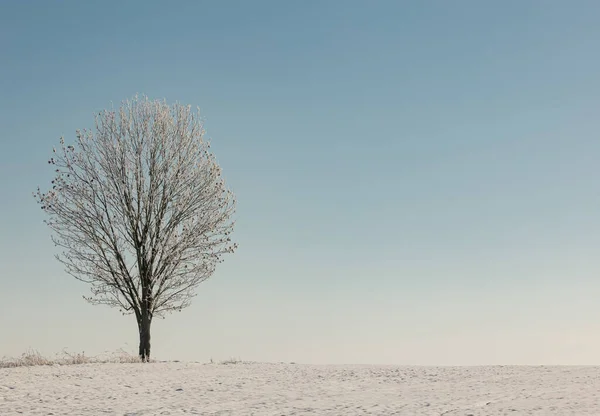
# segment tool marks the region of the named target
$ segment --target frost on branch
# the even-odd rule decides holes
[[[52,240],[64,251],[56,257],[64,264],[69,274],[91,285],[92,294],[87,300],[92,303],[119,307],[125,313],[135,313],[139,322],[145,311],[149,318],[188,306],[198,284],[210,277],[224,254],[233,252],[236,247],[229,237],[233,229],[234,196],[226,187],[221,174],[221,170],[203,137],[204,131],[198,114],[191,111],[190,107],[177,104],[170,107],[165,102],[136,97],[123,103],[119,111],[104,111],[98,114],[94,131],[77,131],[75,145],[66,145],[62,137],[49,162],[55,171],[49,191],[36,190],[36,199],[49,217],[46,222],[53,232]]]

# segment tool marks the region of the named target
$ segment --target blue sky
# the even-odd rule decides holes
[[[61,271],[42,213],[30,193],[52,180],[46,160],[60,136],[72,142],[76,129],[93,127],[93,113],[138,93],[200,107],[226,180],[238,197],[236,240],[240,247],[200,289],[192,307],[153,324],[153,353],[157,358],[206,361],[236,356],[247,360],[322,363],[453,364],[600,364],[600,167],[600,59],[598,55],[600,3],[593,1],[373,1],[283,1],[81,2],[4,1],[0,6],[0,191],[0,355],[17,355],[31,346],[48,355],[66,349],[93,354],[122,347],[133,352],[138,346],[135,320],[106,307],[89,305],[80,298],[89,288]]]

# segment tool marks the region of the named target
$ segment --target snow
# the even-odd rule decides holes
[[[0,369],[0,415],[127,415],[131,416],[158,415],[409,415],[461,416],[498,415],[600,415],[600,367],[406,367],[384,366],[327,366],[284,364],[242,363],[226,365],[168,362],[144,364],[92,364],[61,366],[43,366]]]

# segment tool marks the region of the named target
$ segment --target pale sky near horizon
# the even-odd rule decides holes
[[[46,161],[61,135],[71,143],[76,129],[93,127],[93,113],[139,93],[200,107],[226,180],[239,199],[234,237],[240,248],[200,288],[191,308],[153,323],[153,354],[155,358],[201,361],[239,357],[247,361],[445,365],[512,364],[600,364],[600,55],[600,2],[594,1],[308,1],[52,2],[12,0],[0,4],[0,356],[15,356],[32,347],[49,356],[64,349],[95,354],[122,348],[135,353],[138,340],[135,319],[108,307],[88,305],[81,297],[89,288],[63,272],[38,205],[31,194],[39,186],[47,189],[52,175]]]

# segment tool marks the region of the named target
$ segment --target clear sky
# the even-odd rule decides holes
[[[153,323],[153,354],[156,358],[205,361],[237,357],[247,360],[322,363],[454,364],[600,364],[600,54],[600,2],[596,1],[320,1],[150,1],[56,2],[12,0],[0,2],[0,355],[14,356],[31,347],[50,355],[65,349],[93,354],[124,348],[135,353],[138,340],[135,319],[108,307],[88,305],[81,297],[89,288],[63,272],[38,205],[31,195],[38,185],[46,189],[53,175],[46,162],[61,135],[71,143],[76,129],[93,127],[93,113],[139,93],[200,107],[226,180],[238,198],[236,238],[240,248],[199,289],[192,307]]]

